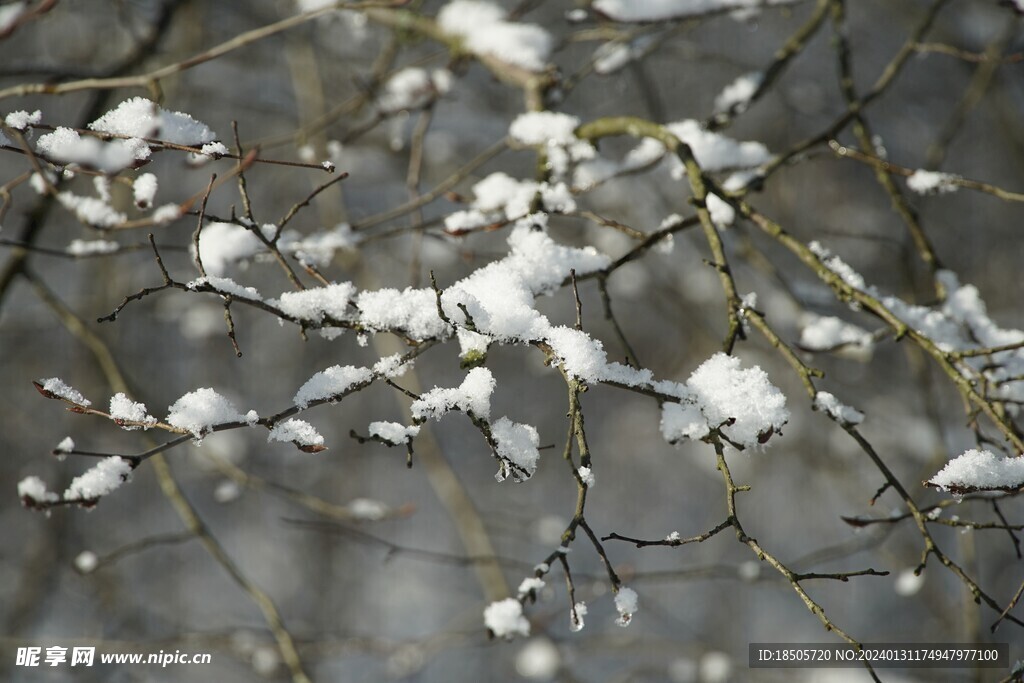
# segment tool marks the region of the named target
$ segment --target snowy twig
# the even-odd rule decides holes
[[[769,91],[791,61],[800,54],[817,33],[827,16],[831,0],[818,0],[812,15],[784,43],[775,53],[773,60],[758,76],[757,84],[749,95],[732,104],[724,111],[718,112],[705,122],[705,127],[709,130],[718,130],[731,124],[735,117],[742,113]]]

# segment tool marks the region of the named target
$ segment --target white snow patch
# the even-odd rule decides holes
[[[76,404],[87,407],[92,402],[85,398],[80,392],[66,384],[59,378],[55,377],[39,381],[45,391]]]
[[[19,498],[26,498],[39,503],[53,503],[59,501],[60,497],[55,493],[48,491],[45,483],[39,477],[33,476],[29,476],[20,481],[17,488]]]
[[[71,482],[63,497],[65,500],[84,501],[94,500],[110,493],[122,485],[128,478],[132,470],[130,463],[126,460],[117,456],[112,456],[104,459]]]
[[[992,490],[997,489],[1014,489],[1024,486],[1024,457],[1019,456],[1010,458],[998,456],[987,450],[970,449],[948,463],[928,482],[944,490],[956,491],[966,489]]]
[[[617,624],[624,627],[630,624],[634,615],[638,608],[638,596],[635,590],[628,587],[621,586],[615,596],[615,607],[619,614],[619,618],[616,621]]]
[[[511,638],[516,635],[529,636],[531,626],[523,614],[521,603],[514,597],[490,603],[484,610],[484,624],[497,638]]]
[[[953,192],[958,189],[956,182],[960,177],[947,173],[935,172],[918,169],[906,179],[908,188],[919,194],[943,194]]]
[[[717,353],[705,362],[690,376],[687,383],[710,426],[718,428],[731,440],[744,447],[751,447],[763,442],[775,432],[779,432],[789,419],[785,396],[770,382],[766,373],[758,366],[742,369],[738,358],[721,353]],[[732,419],[732,424],[726,425]]]
[[[324,439],[310,423],[297,419],[290,419],[276,423],[269,433],[267,439],[269,441],[289,442],[304,446],[320,447],[324,445]]]
[[[226,423],[249,421],[248,417],[240,414],[231,401],[211,388],[201,388],[181,396],[171,405],[166,420],[171,425],[191,432],[197,439],[201,438],[214,426]]]
[[[356,385],[370,382],[373,376],[369,369],[361,367],[336,365],[315,374],[301,386],[292,401],[299,407],[305,409],[313,402],[327,400],[337,400],[347,391]]]
[[[24,110],[19,110],[8,114],[5,118],[5,124],[9,127],[17,130],[23,132],[31,125],[37,125],[41,123],[42,119],[41,110],[36,110],[31,113]]]
[[[158,186],[158,179],[153,173],[142,173],[133,183],[133,194],[135,203],[138,208],[143,209],[150,207],[153,203]]]
[[[495,386],[495,380],[490,370],[482,366],[469,371],[458,388],[435,388],[422,394],[420,398],[411,404],[410,410],[415,420],[438,419],[452,410],[460,410],[472,413],[479,418],[488,419],[490,412],[490,398]]]
[[[214,141],[218,136],[204,124],[194,119],[187,113],[168,111],[144,97],[134,97],[123,102],[115,108],[89,124],[89,128],[96,131],[139,138],[158,138],[164,141],[181,145],[197,145]]]
[[[349,309],[356,288],[351,282],[332,283],[327,286],[283,293],[279,299],[267,301],[286,314],[296,319],[314,322],[320,322],[326,317],[339,321],[351,319],[353,313]]]
[[[143,403],[132,401],[124,393],[118,392],[110,399],[109,410],[111,419],[124,421],[141,423],[147,428],[153,426],[158,421],[155,417],[148,415],[146,407]],[[121,425],[125,430],[138,430],[141,425]]]
[[[813,404],[815,408],[826,413],[843,425],[856,425],[861,423],[865,417],[863,413],[849,406],[842,403],[831,393],[822,391],[818,391],[815,396]]]
[[[465,49],[478,55],[486,55],[530,71],[543,71],[546,67],[555,42],[549,32],[537,25],[505,21],[507,15],[504,9],[491,3],[478,0],[453,0],[442,8],[437,17],[438,24],[444,33],[462,38]]]
[[[395,445],[403,445],[409,443],[420,432],[420,426],[416,425],[406,426],[397,422],[383,421],[370,422],[368,427],[369,435],[380,439],[388,443]]]
[[[491,432],[496,442],[498,455],[525,471],[527,479],[535,473],[539,456],[539,436],[537,431],[533,426],[514,422],[503,416],[491,425]],[[518,472],[515,478],[519,479]]]

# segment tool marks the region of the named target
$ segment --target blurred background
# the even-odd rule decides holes
[[[510,642],[488,640],[481,618],[488,597],[464,533],[479,520],[511,590],[556,548],[575,508],[576,484],[560,455],[566,434],[564,381],[533,348],[493,348],[486,363],[497,379],[492,413],[537,426],[544,449],[538,473],[524,484],[494,482],[495,464],[478,432],[459,414],[425,425],[413,469],[405,468],[405,450],[352,440],[374,420],[408,421],[408,398],[383,384],[305,413],[330,450],[308,455],[252,429],[218,433],[165,454],[175,482],[239,573],[273,599],[314,681],[662,681],[677,683],[871,680],[865,671],[748,670],[748,642],[835,642],[785,581],[728,531],[698,545],[643,548],[609,540],[604,546],[622,579],[640,594],[640,609],[629,628],[619,628],[605,569],[583,537],[570,556],[577,598],[590,607],[584,631],[571,633],[565,582],[556,567],[528,614],[533,635]],[[21,183],[8,186],[0,248],[0,481],[0,679],[14,681],[287,681],[293,677],[257,604],[180,517],[149,463],[94,509],[27,510],[16,497],[16,482],[35,474],[59,492],[91,462],[49,455],[66,435],[91,452],[140,453],[159,435],[122,431],[100,418],[72,414],[36,393],[31,381],[59,376],[103,408],[113,391],[96,349],[104,344],[138,399],[156,416],[188,390],[210,386],[263,416],[284,408],[307,377],[331,365],[369,365],[403,345],[383,334],[363,346],[352,332],[332,341],[299,332],[256,309],[232,306],[240,359],[228,341],[220,298],[173,290],[129,305],[114,322],[97,323],[129,294],[162,281],[142,229],[99,233]],[[305,235],[364,220],[410,199],[410,153],[423,154],[417,192],[428,192],[501,138],[524,107],[523,95],[471,60],[456,61],[440,43],[345,12],[309,21],[159,81],[160,102],[208,124],[230,148],[234,120],[243,146],[275,159],[333,162],[351,177],[321,194],[289,223]],[[869,504],[885,480],[844,431],[812,409],[796,374],[754,334],[736,348],[745,365],[759,364],[790,399],[791,421],[765,450],[727,455],[737,484],[749,484],[738,511],[749,534],[797,572],[886,571],[890,574],[804,584],[835,624],[860,641],[1011,642],[1010,662],[1024,657],[1020,629],[976,605],[962,583],[932,558],[921,577],[912,577],[924,544],[912,521],[855,528],[840,517],[885,517],[906,512],[891,491]],[[552,61],[567,86],[553,108],[586,120],[628,114],[662,122],[709,119],[722,89],[745,73],[762,69],[819,8],[813,1],[639,26],[609,22],[592,12],[573,22],[566,14],[587,4],[562,1],[504,3],[520,20],[544,26],[556,39]],[[1016,11],[993,1],[947,2],[922,41],[959,50],[919,50],[865,116],[890,161],[909,168],[935,168],[1014,190],[1024,187],[1024,74],[1020,28]],[[150,72],[304,9],[284,1],[67,0],[0,38],[0,87]],[[582,396],[597,482],[587,501],[587,518],[594,531],[650,539],[701,534],[726,518],[724,488],[709,445],[670,446],[660,436],[655,400],[597,385]],[[774,173],[750,201],[800,239],[824,242],[881,290],[926,305],[935,297],[905,226],[871,169],[818,147]],[[803,354],[827,375],[818,385],[865,412],[864,433],[922,507],[949,498],[919,484],[974,442],[956,391],[923,354],[888,337],[868,355]],[[652,251],[609,278],[612,307],[639,359],[660,378],[682,381],[721,345],[727,326],[723,294],[701,233],[683,231],[669,254]],[[456,237],[445,235],[438,219],[463,206],[450,195],[409,214],[365,228],[322,272],[364,288],[425,286],[433,269],[442,288],[507,252],[508,228]],[[926,197],[908,193],[896,178],[945,266],[979,288],[993,318],[1004,327],[1022,327],[1019,205],[969,190]],[[826,18],[766,94],[722,132],[780,153],[829,127],[844,110],[832,27]],[[805,314],[836,315],[874,331],[878,322],[839,303],[813,273],[746,224],[722,232],[741,293],[758,292],[758,306],[787,343],[797,342]],[[867,92],[933,5],[919,0],[861,0],[848,4],[845,28],[858,92]],[[615,179],[576,199],[581,207],[648,233],[672,213],[692,214],[687,187],[659,168]],[[933,527],[936,542],[1004,606],[1024,578],[1013,532]],[[15,667],[18,646],[92,644],[101,652],[212,652],[210,665]],[[327,177],[314,169],[256,164],[245,174],[253,212],[259,223],[278,221]],[[0,112],[41,109],[44,124],[81,127],[125,99],[154,91],[128,88],[6,98]],[[377,115],[372,93],[397,68],[452,68],[452,88],[429,109]],[[184,153],[162,151],[144,168],[162,179],[156,204],[183,201],[235,166],[229,159],[190,165]],[[572,215],[551,218],[553,239],[619,256],[635,243],[622,233]],[[451,343],[423,355],[402,386],[457,386],[464,373]],[[152,229],[171,274],[186,282],[196,275],[188,255],[194,217]],[[593,280],[580,283],[584,325],[617,361],[625,357]],[[505,150],[453,187],[461,195],[494,170],[530,179],[537,163],[532,150]],[[654,40],[648,53],[610,74],[593,72],[600,46],[644,36]],[[270,296],[291,287],[275,263],[255,262],[232,269],[231,277]],[[1010,675],[1004,670],[879,673],[884,681],[997,681]],[[74,258],[16,246],[64,250],[72,240],[101,238],[136,247],[109,256]],[[573,324],[573,292],[565,288],[537,302],[554,323]],[[233,180],[210,196],[210,214],[243,212]],[[998,524],[991,505],[967,501],[943,514]],[[24,156],[0,149],[0,184],[32,169]],[[1019,499],[1009,498],[1000,507],[1010,525],[1024,521]],[[411,2],[411,11],[433,18],[443,2]],[[631,143],[610,139],[601,152],[621,155]],[[87,332],[69,332],[65,310],[80,318]],[[91,181],[78,177],[71,185],[88,194]]]

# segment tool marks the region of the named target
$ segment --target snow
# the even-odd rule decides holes
[[[541,681],[548,681],[554,679],[561,665],[561,656],[557,646],[544,636],[531,639],[520,651],[515,658],[516,672],[524,678]]]
[[[490,410],[490,398],[495,386],[495,380],[490,370],[484,367],[478,367],[469,371],[458,388],[435,388],[421,395],[420,399],[413,402],[410,407],[411,414],[415,420],[438,419],[452,410],[471,412],[477,417],[489,420]]]
[[[592,59],[595,72],[601,75],[607,75],[617,72],[629,63],[643,56],[656,38],[652,35],[643,35],[630,42],[622,42],[614,41],[602,44],[594,51]]]
[[[929,171],[918,169],[906,179],[908,188],[919,194],[943,194],[956,191],[958,187],[954,182],[960,179],[954,175],[946,173]]]
[[[56,174],[50,171],[44,170],[42,174],[37,172],[33,172],[29,179],[29,185],[36,193],[42,195],[48,193],[50,189],[56,181]],[[0,140],[4,144],[11,144],[8,142],[4,142]]]
[[[618,590],[615,596],[615,607],[619,614],[619,618],[615,622],[621,626],[628,626],[638,608],[638,596],[634,589],[622,586]]]
[[[332,229],[319,232],[305,237],[283,240],[279,241],[279,246],[284,252],[292,254],[304,264],[311,264],[321,267],[328,266],[334,257],[335,252],[341,249],[353,249],[358,243],[358,236],[352,232],[351,226],[347,223],[340,223]]]
[[[955,493],[973,489],[987,490],[1000,489],[1017,489],[1024,485],[1024,457],[1014,457],[1010,458],[998,456],[987,450],[970,449],[948,463],[927,483]]]
[[[437,17],[438,25],[444,33],[462,38],[466,50],[479,55],[487,55],[512,65],[531,71],[539,72],[545,69],[554,44],[552,35],[538,25],[504,21],[507,15],[503,9],[491,3],[477,0],[454,0],[443,7]]]
[[[666,128],[691,148],[695,159],[702,169],[709,171],[717,171],[732,168],[746,168],[755,167],[770,161],[772,156],[766,146],[759,142],[751,141],[739,142],[718,133],[704,130],[699,122],[692,119],[667,124]],[[683,174],[681,163],[676,159],[678,166],[673,172],[674,177],[682,178]]]
[[[216,157],[220,157],[230,153],[227,147],[222,142],[213,142],[202,145],[200,154]]]
[[[724,88],[720,94],[716,96],[714,103],[714,112],[719,113],[741,113],[746,110],[753,96],[764,80],[764,72],[757,71],[745,74],[741,76]]]
[[[547,293],[560,286],[573,268],[581,275],[603,268],[611,261],[592,248],[578,249],[554,243],[546,232],[547,214],[534,214],[518,221],[508,237],[510,252],[508,256],[485,266],[444,290],[442,304],[447,316],[456,323],[465,324],[465,316],[457,304],[461,303],[470,311],[479,332],[502,341],[523,343],[542,338],[551,324],[533,308],[533,298],[539,294]],[[403,331],[414,339],[446,338],[452,331],[437,314],[436,294],[432,288],[403,290],[385,289],[361,292],[356,298],[360,324],[369,331]],[[460,339],[471,344],[471,350],[486,349],[486,341],[476,336],[460,335]]]
[[[596,481],[592,469],[589,467],[582,466],[578,468],[577,473],[584,484],[588,487],[593,487]]]
[[[373,378],[372,372],[365,367],[345,366],[336,365],[315,374],[300,387],[293,400],[296,405],[304,410],[310,403],[329,400],[333,401],[340,400],[342,394],[360,384],[368,384]]]
[[[116,252],[120,249],[120,245],[114,241],[98,239],[99,240],[87,240],[75,239],[70,242],[65,250],[67,254],[74,256],[86,256],[100,254],[107,254]]]
[[[183,215],[180,205],[173,203],[168,203],[156,209],[153,213],[151,218],[154,224],[159,225],[175,221]]]
[[[63,496],[64,500],[75,501],[89,501],[97,499],[110,493],[120,487],[128,478],[132,470],[130,462],[118,456],[113,456],[104,459],[78,477],[74,478]]]
[[[575,166],[572,177],[572,187],[576,190],[582,192],[588,191],[615,176],[620,170],[619,164],[609,159],[599,157],[583,161]]]
[[[526,597],[531,592],[537,593],[543,589],[546,584],[544,580],[536,577],[528,577],[523,579],[517,590],[517,594],[520,599]]]
[[[20,481],[17,488],[19,498],[26,499],[40,503],[51,503],[59,501],[60,497],[56,494],[47,490],[45,483],[39,477],[33,476],[29,476]]]
[[[55,396],[69,401],[75,404],[86,407],[91,405],[91,401],[85,398],[80,392],[66,384],[59,378],[55,377],[39,381],[45,391]]]
[[[1024,330],[1002,328],[989,317],[986,306],[975,286],[961,284],[955,273],[947,270],[937,271],[936,278],[947,293],[945,301],[935,307],[910,304],[897,297],[882,293],[875,287],[866,285],[862,276],[818,243],[813,242],[809,245],[825,265],[851,285],[874,297],[910,328],[932,340],[939,349],[947,352],[968,351],[1024,342]],[[1006,409],[1013,414],[1020,412],[1018,406],[1024,399],[1024,382],[1014,379],[1024,375],[1024,349],[1011,350],[964,359],[957,365],[965,377],[974,382],[979,374],[992,383],[990,398],[1007,401]]]
[[[490,603],[484,610],[484,624],[497,638],[511,638],[516,635],[528,636],[530,632],[530,624],[523,615],[521,603],[514,597]]]
[[[224,480],[219,483],[214,490],[213,495],[214,500],[219,503],[224,504],[237,500],[242,495],[242,489],[237,483],[231,480]]]
[[[27,4],[25,0],[18,0],[15,2],[0,6],[0,34],[4,33],[13,28],[24,13],[28,8]]]
[[[573,632],[579,632],[584,628],[585,624],[584,618],[588,612],[587,606],[585,602],[581,601],[575,603],[572,610],[570,612],[570,630]]]
[[[444,222],[446,231],[456,235],[486,226],[492,222],[490,218],[482,212],[478,210],[467,211],[462,210],[451,213],[446,217]]]
[[[54,453],[61,454],[67,454],[71,452],[75,449],[75,443],[72,438],[69,436],[63,439],[54,449]]]
[[[709,192],[706,197],[706,205],[712,221],[718,228],[723,229],[732,225],[735,220],[735,209],[729,204],[715,194]]]
[[[813,404],[816,409],[825,412],[842,425],[856,425],[861,423],[865,417],[863,413],[853,408],[842,403],[831,393],[822,391],[818,391],[814,398]]]
[[[376,421],[370,423],[368,427],[369,435],[380,439],[394,445],[403,445],[409,442],[418,435],[420,429],[419,425],[406,426],[399,423],[386,421]]]
[[[823,265],[838,276],[848,285],[854,288],[862,291],[866,290],[866,283],[863,277],[841,259],[817,241],[812,241],[808,244],[808,248],[822,261]]]
[[[297,419],[289,419],[278,423],[270,430],[267,439],[269,441],[291,442],[303,446],[321,447],[324,443],[324,439],[310,423]]]
[[[445,33],[456,35],[465,35],[471,33],[480,26],[496,23],[504,20],[506,16],[505,10],[497,5],[490,2],[484,2],[476,0],[454,0],[443,7],[437,17],[438,24]]]
[[[283,293],[279,299],[267,301],[294,319],[320,323],[325,317],[338,321],[347,320],[352,317],[349,307],[356,289],[349,281],[342,283],[332,283],[327,286]]]
[[[101,199],[76,195],[68,191],[57,194],[57,201],[68,210],[74,213],[79,220],[86,224],[101,228],[113,227],[127,221],[127,217],[124,213],[117,211]]]
[[[725,436],[742,447],[751,447],[763,442],[774,432],[779,432],[789,419],[785,396],[771,384],[765,372],[758,366],[742,369],[738,358],[720,352],[704,362],[690,377],[687,383],[710,427],[719,428]],[[731,425],[725,425],[729,420],[735,420]]]
[[[395,72],[385,83],[377,101],[377,107],[383,113],[388,114],[406,110],[423,108],[438,96],[444,94],[450,88],[451,74],[445,70],[438,70],[432,73],[418,67],[408,67]]]
[[[707,422],[697,405],[688,402],[678,403],[666,401],[662,406],[660,428],[663,438],[668,442],[673,444],[685,438],[696,440],[702,439],[710,433]]]
[[[356,498],[349,502],[346,506],[348,510],[356,519],[370,521],[377,521],[383,519],[390,511],[389,507],[385,504],[379,501],[365,498]]]
[[[915,574],[915,570],[911,568],[903,569],[897,576],[894,587],[897,594],[904,597],[910,597],[918,593],[921,589],[925,581],[925,576],[923,572],[919,574]]]
[[[109,410],[111,419],[122,421],[143,423],[147,428],[157,423],[156,418],[148,414],[144,403],[132,401],[124,393],[118,392],[110,399]],[[127,430],[134,430],[139,429],[140,425],[120,425]]]
[[[724,652],[712,650],[703,654],[700,659],[699,666],[699,680],[703,683],[727,683],[731,680],[731,676],[733,665],[729,655]]]
[[[186,283],[186,287],[191,290],[196,290],[201,287],[208,286],[220,293],[241,299],[247,299],[257,301],[263,300],[260,294],[255,288],[241,285],[230,278],[211,276],[197,278]]]
[[[564,183],[560,182],[553,185],[545,182],[540,185],[541,198],[542,204],[545,210],[551,213],[571,213],[575,211],[577,206],[571,194],[569,187]]]
[[[470,331],[460,327],[457,331],[457,336],[460,347],[460,357],[463,361],[478,360],[485,357],[491,341],[489,337],[485,335]]]
[[[694,16],[727,10],[749,10],[768,5],[788,4],[797,0],[593,0],[592,9],[615,21],[626,22],[654,22]]]
[[[299,12],[303,13],[307,13],[327,8],[330,6],[337,4],[337,0],[296,0]]]
[[[752,170],[773,159],[770,152],[763,143],[752,141],[738,141],[718,133],[704,130],[701,123],[691,118],[667,124],[665,128],[690,147],[698,164],[706,171],[716,172],[740,168],[725,180],[722,187],[729,191],[741,190],[758,174]],[[591,146],[588,157],[578,152],[572,160],[579,162],[574,168],[572,179],[574,190],[584,191],[620,174],[637,172],[664,161],[673,179],[680,180],[685,177],[685,167],[676,155],[666,158],[666,147],[656,139],[645,138],[618,161],[598,157]],[[735,211],[722,198],[711,195],[707,202],[713,221],[721,227],[731,224],[735,218]]]
[[[570,376],[589,381],[595,381],[602,378],[604,369],[608,365],[606,354],[600,341],[592,338],[583,331],[563,326],[548,329],[545,337],[562,367]]]
[[[231,264],[248,259],[265,250],[265,245],[250,229],[236,224],[221,222],[214,222],[205,225],[200,235],[199,254],[204,268],[208,275],[223,276]]]
[[[152,205],[158,186],[158,179],[153,173],[144,173],[137,177],[132,186],[135,204],[138,208],[143,209],[150,207]]]
[[[81,573],[86,574],[93,572],[97,568],[99,561],[95,553],[91,551],[81,551],[76,557],[74,561],[75,568]]]
[[[721,171],[735,168],[746,169],[759,166],[771,160],[772,156],[766,146],[759,142],[751,141],[740,142],[719,133],[704,130],[701,123],[692,119],[688,119],[666,124],[665,128],[690,147],[696,161],[706,171]],[[658,141],[647,137],[623,158],[620,171],[639,170],[655,163],[664,157],[667,149]],[[668,159],[670,174],[677,180],[685,177],[685,170],[680,160],[674,156]]]
[[[414,364],[413,360],[403,362],[403,358],[401,354],[396,353],[382,358],[372,367],[374,373],[387,378],[395,378],[404,375]]]
[[[506,205],[514,199],[521,192],[524,186],[529,188],[530,200],[536,192],[537,184],[529,181],[519,181],[502,172],[495,172],[475,184],[472,188],[473,198],[472,207],[483,212],[492,212],[505,209]]]
[[[448,333],[448,328],[438,315],[436,305],[436,295],[432,289],[425,288],[419,289],[407,288],[403,291],[391,288],[380,289],[380,290],[360,292],[356,299],[356,305],[360,312],[360,322],[369,331],[403,330],[415,339],[443,337]]]
[[[83,137],[75,130],[59,126],[52,132],[41,136],[36,143],[36,152],[50,161],[62,164],[79,164],[107,173],[115,173],[132,166],[149,158],[151,151],[146,143],[139,139],[116,140],[105,142],[93,137]]]
[[[653,249],[658,253],[668,255],[674,251],[675,243],[674,235],[670,233],[667,234],[655,244],[653,245]]]
[[[592,59],[595,72],[599,74],[606,75],[618,71],[635,58],[629,44],[618,42],[609,42],[599,46],[595,51]]]
[[[461,319],[461,311],[447,302],[463,301],[473,316],[478,330],[504,341],[524,342],[543,338],[551,324],[532,307],[534,296],[552,291],[562,283],[573,268],[579,276],[605,268],[611,259],[591,248],[579,249],[555,244],[545,231],[547,216],[540,214],[521,219],[509,235],[510,255],[481,268],[446,290],[442,299],[449,317]]]
[[[218,136],[204,124],[194,119],[187,113],[168,111],[144,97],[136,97],[124,101],[116,108],[108,112],[95,121],[89,124],[89,128],[96,131],[139,138],[156,138],[175,144],[192,146],[214,141]]]
[[[198,440],[214,426],[226,423],[250,421],[248,417],[240,414],[231,401],[211,388],[200,388],[182,396],[170,406],[166,421],[173,426],[190,431]]]
[[[491,425],[491,432],[497,445],[497,454],[525,471],[527,479],[534,474],[539,458],[539,436],[537,430],[531,425],[516,423],[503,416]]]
[[[23,110],[19,110],[8,114],[5,118],[5,124],[9,127],[17,130],[23,132],[27,130],[29,126],[41,124],[42,119],[41,110],[36,110],[31,113]]]
[[[871,333],[855,325],[844,321],[834,316],[821,316],[811,313],[805,313],[801,319],[802,326],[799,346],[810,351],[826,351],[836,349],[840,347],[855,347],[869,354],[874,345],[874,339]]]
[[[95,176],[93,179],[93,184],[98,196],[105,202],[110,203],[112,198],[111,191],[111,183],[110,178],[103,176]]]
[[[521,113],[510,125],[509,132],[512,139],[521,144],[534,146],[548,144],[569,145],[577,141],[574,130],[580,126],[580,118],[562,113],[545,111]]]
[[[539,192],[541,197],[541,203],[547,212],[568,213],[576,210],[576,204],[568,187],[563,183],[549,183],[515,179],[502,172],[495,172],[473,186],[474,200],[471,205],[473,210],[456,212],[446,219],[446,228],[453,232],[475,228],[504,219],[511,220],[521,218],[530,212],[532,203]]]

